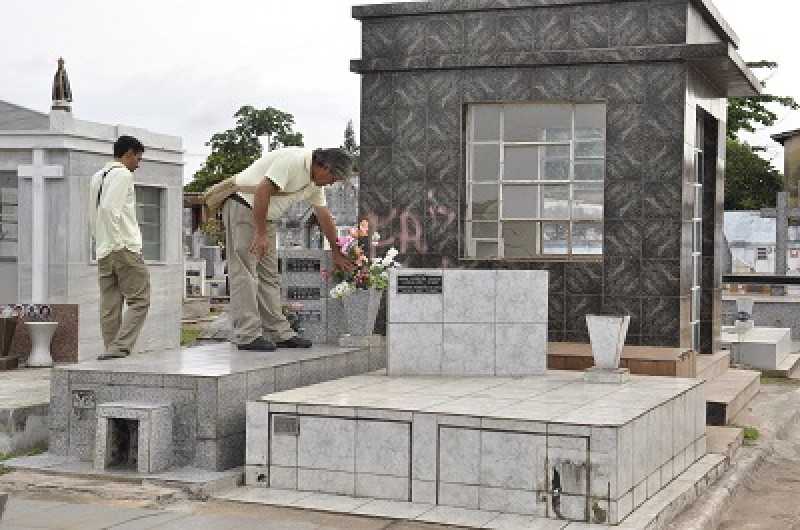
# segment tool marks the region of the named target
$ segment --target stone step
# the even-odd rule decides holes
[[[755,396],[759,389],[761,372],[752,370],[730,369],[724,373],[707,382],[705,386],[705,393],[707,405],[707,425],[724,426]]]
[[[698,355],[696,367],[697,378],[709,381],[722,374],[730,368],[730,352],[726,350],[722,350],[710,355]]]
[[[770,377],[785,378],[790,378],[798,372],[798,368],[800,368],[800,354],[796,353],[791,353],[786,356],[778,365],[776,369],[772,370],[760,370],[763,374]]]
[[[716,454],[724,456],[730,461],[743,442],[744,436],[744,430],[739,427],[706,426],[707,440],[707,452],[711,454]]]

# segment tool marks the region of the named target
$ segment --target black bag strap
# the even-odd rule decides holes
[[[114,169],[119,166],[112,166],[102,174],[101,178],[101,182],[98,193],[97,198],[97,208],[99,208],[101,198],[103,189],[104,182],[107,175]]]

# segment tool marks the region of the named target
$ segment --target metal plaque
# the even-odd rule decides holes
[[[398,275],[397,280],[397,294],[442,294],[443,278],[441,275],[435,275],[415,274],[413,275]]]
[[[311,258],[286,258],[286,272],[321,272],[321,262],[319,259]]]
[[[292,300],[319,300],[321,297],[321,289],[318,287],[288,287],[287,294],[287,299]]]
[[[91,390],[72,390],[72,406],[76,409],[96,409],[96,404],[95,393]]]
[[[299,419],[297,416],[285,415],[275,415],[273,418],[273,434],[277,436],[279,435],[286,436],[299,436]]]

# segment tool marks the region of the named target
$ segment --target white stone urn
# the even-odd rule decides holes
[[[603,370],[615,370],[619,368],[621,353],[625,340],[630,320],[630,315],[620,316],[586,314],[586,318],[595,368]]]
[[[346,322],[350,336],[364,336],[371,335],[374,329],[381,301],[384,291],[375,289],[355,289],[355,291],[346,295],[341,299],[343,304]]]
[[[58,325],[58,322],[50,321],[27,321],[25,323],[29,330],[31,341],[31,352],[26,362],[27,367],[49,367],[53,366],[53,362],[50,350],[50,346],[53,335]]]

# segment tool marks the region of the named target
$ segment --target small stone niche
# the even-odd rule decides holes
[[[161,472],[171,466],[172,430],[173,415],[171,404],[157,403],[112,402],[97,405],[97,433],[95,443],[94,468],[101,469],[132,470],[141,473]]]

